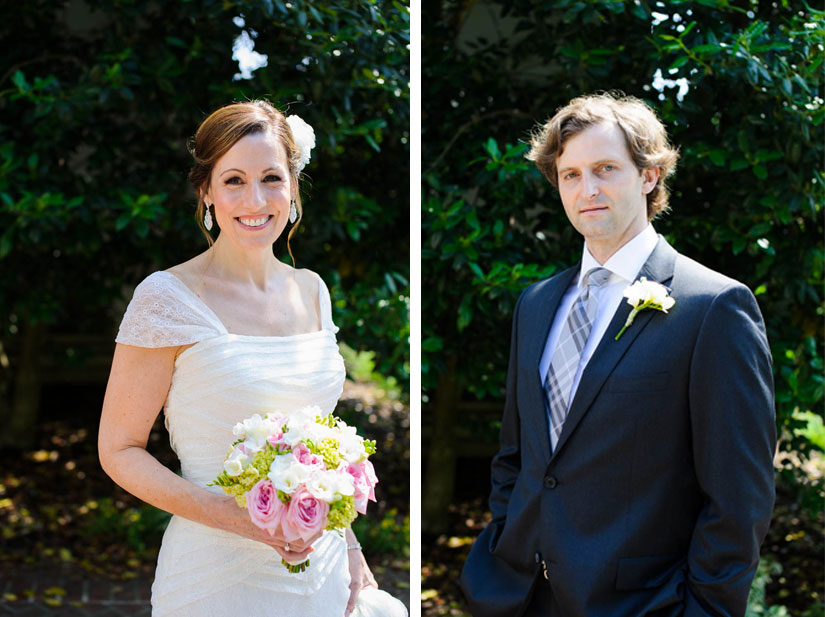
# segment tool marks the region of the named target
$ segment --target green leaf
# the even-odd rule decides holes
[[[12,77],[12,81],[17,88],[22,92],[27,92],[30,90],[30,86],[26,80],[25,76],[21,70],[17,70]]]
[[[773,224],[769,221],[764,221],[766,222],[761,222],[754,225],[747,232],[748,236],[753,237],[759,237],[763,236],[772,230]]]
[[[494,159],[501,159],[501,152],[497,143],[494,138],[490,137],[486,144],[486,150],[490,155]]]
[[[717,44],[703,44],[692,48],[692,53],[699,55],[714,55],[720,52],[724,49],[721,45]]]
[[[766,169],[762,164],[758,164],[753,167],[753,171],[754,175],[761,179],[766,179],[768,174]]]
[[[473,317],[473,310],[474,296],[468,294],[463,297],[458,309],[457,328],[459,332],[463,331],[470,323]]]
[[[732,251],[734,255],[737,255],[743,251],[747,243],[747,239],[743,236],[739,236],[733,241],[732,246]]]
[[[805,437],[809,442],[820,450],[825,452],[825,424],[821,416],[810,411],[798,412],[794,413],[793,418],[806,422],[805,428],[793,430],[795,435]]]
[[[356,221],[348,220],[345,225],[348,234],[353,240],[357,241],[360,240],[360,230],[357,225]]]
[[[12,239],[13,227],[8,227],[0,238],[0,259],[6,257],[10,252],[12,248]]]
[[[754,156],[755,162],[760,163],[768,162],[780,159],[784,156],[781,152],[763,149],[758,149]]]
[[[685,38],[697,25],[697,21],[691,21],[680,34],[679,37],[680,40]]]
[[[471,262],[468,264],[470,268],[476,275],[479,279],[483,279],[484,275],[482,270],[478,264],[474,262]]]
[[[117,219],[115,223],[115,230],[119,231],[123,230],[130,222],[132,219],[131,212],[123,212]]]
[[[381,149],[377,142],[375,141],[371,135],[367,134],[364,137],[367,142],[373,150],[380,153]]]
[[[668,70],[678,69],[686,64],[689,60],[688,55],[679,57],[670,65]]]
[[[443,341],[441,337],[428,337],[423,339],[421,344],[421,348],[423,352],[431,352],[440,351],[443,347]]]
[[[712,163],[717,166],[724,167],[727,154],[726,150],[718,148],[709,150],[709,157]]]
[[[632,8],[632,12],[634,16],[642,20],[647,21],[649,18],[649,14],[646,5],[639,3],[633,3]]]
[[[390,273],[385,273],[384,276],[385,283],[390,293],[394,295],[397,294],[397,287],[395,282]]]

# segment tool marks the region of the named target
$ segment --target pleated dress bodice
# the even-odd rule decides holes
[[[234,425],[255,413],[264,414],[270,412],[289,413],[309,405],[318,406],[325,413],[332,412],[341,393],[344,379],[344,367],[333,332],[323,329],[316,332],[283,337],[246,336],[224,333],[199,342],[183,351],[177,358],[171,386],[165,405],[166,424],[173,449],[179,457],[183,477],[202,486],[213,481],[220,470],[229,445],[235,440],[232,431]]]

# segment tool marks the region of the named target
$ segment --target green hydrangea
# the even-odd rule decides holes
[[[249,464],[242,473],[236,476],[229,476],[224,469],[213,483],[208,484],[208,486],[218,485],[229,495],[234,496],[239,507],[246,508],[246,501],[245,494],[253,488],[261,479],[266,478],[272,463],[280,451],[267,442],[264,448],[255,454]],[[289,497],[279,491],[279,496],[284,503],[288,503]]]
[[[207,484],[210,486],[216,485],[221,486],[225,493],[234,496],[237,503],[242,508],[246,507],[245,493],[252,489],[257,482],[261,480],[261,475],[258,470],[254,465],[249,465],[242,473],[237,476],[230,476],[224,471],[218,476],[214,483]]]
[[[336,469],[340,463],[341,459],[339,452],[338,453],[339,444],[338,440],[331,438],[324,438],[320,443],[315,446],[318,455],[322,456],[327,469]]]
[[[354,521],[358,514],[355,508],[355,502],[353,496],[345,496],[331,503],[328,515],[328,522],[326,528],[331,529],[340,528],[348,526]]]

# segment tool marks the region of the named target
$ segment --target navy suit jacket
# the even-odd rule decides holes
[[[491,522],[477,539],[464,566],[461,583],[474,617],[516,617],[525,611],[535,584],[551,586],[552,606],[545,609],[550,617],[743,616],[759,556],[759,547],[767,532],[774,501],[773,459],[776,437],[771,359],[763,322],[755,298],[745,286],[680,255],[662,237],[638,276],[667,285],[676,304],[667,312],[643,310],[618,341],[614,340],[632,308],[623,301],[585,369],[555,450],[551,454],[544,394],[537,367],[560,300],[579,270],[578,266],[529,287],[520,298],[515,311],[500,448],[492,463]],[[541,562],[547,563],[547,582],[542,573]]]

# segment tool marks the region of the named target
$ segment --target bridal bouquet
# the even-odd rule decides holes
[[[253,523],[272,534],[280,527],[286,543],[300,539],[304,542],[323,529],[342,529],[351,523],[359,513],[364,514],[369,500],[375,501],[374,486],[378,481],[368,455],[375,453],[375,441],[362,439],[353,428],[332,414],[325,415],[318,407],[307,407],[289,414],[271,413],[262,416],[255,414],[234,426],[233,433],[238,439],[231,446],[223,465],[223,470],[213,483],[235,498],[239,506],[247,509]],[[282,563],[292,572],[303,572],[309,564],[307,560],[299,564]]]

